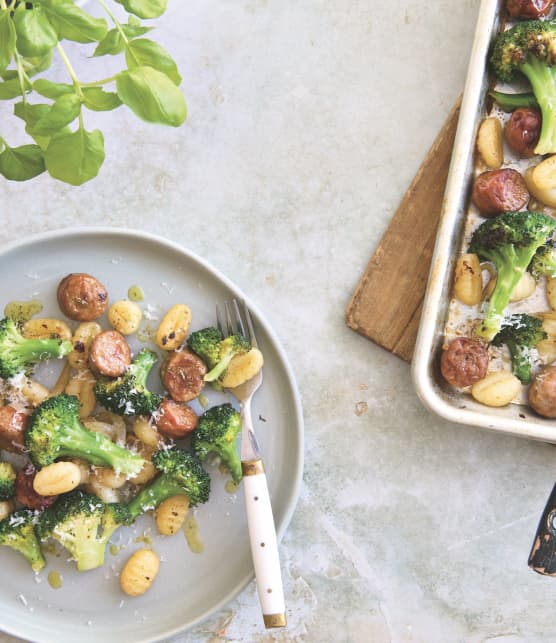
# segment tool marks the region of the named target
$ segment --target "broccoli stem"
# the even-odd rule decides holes
[[[500,329],[503,320],[504,312],[509,302],[511,294],[523,275],[525,268],[515,267],[511,270],[500,270],[498,274],[495,288],[490,298],[486,314],[483,322],[476,332],[477,335],[487,341],[491,341]]]
[[[58,340],[41,338],[42,339],[25,339],[25,342],[20,344],[14,349],[25,363],[33,363],[45,360],[53,357],[58,358],[62,352],[66,347],[61,345]]]
[[[170,497],[176,495],[186,495],[181,487],[166,475],[162,474],[152,483],[138,494],[127,506],[131,514],[133,520],[145,512],[156,508],[161,502]]]
[[[225,372],[229,365],[235,353],[231,349],[218,363],[213,369],[212,369],[204,376],[204,380],[208,382],[212,382],[218,379]]]
[[[535,149],[536,154],[556,153],[556,70],[542,61],[533,56],[529,56],[527,60],[520,68],[523,74],[528,78],[540,108],[542,117],[542,125],[539,140]]]
[[[78,424],[76,425],[64,425],[64,440],[59,452],[59,456],[74,457],[82,457],[85,453],[88,461],[97,466],[108,466],[119,472],[129,476],[137,475],[143,466],[144,460],[139,456],[134,454],[114,443],[103,434],[90,431]]]

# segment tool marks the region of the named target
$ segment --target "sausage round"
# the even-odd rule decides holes
[[[28,420],[28,414],[22,411],[17,410],[13,407],[8,405],[0,407],[0,448],[11,452],[18,453],[24,451],[25,447],[24,435]]]
[[[505,137],[508,144],[512,149],[521,156],[527,158],[533,156],[540,134],[542,122],[541,115],[537,108],[523,107],[513,111],[504,129]]]
[[[158,431],[167,437],[174,439],[181,439],[193,432],[197,428],[198,418],[194,410],[185,404],[177,402],[165,397],[158,411],[156,418],[156,424]]]
[[[171,353],[162,364],[160,370],[162,382],[173,400],[179,402],[187,402],[192,400],[199,396],[205,384],[204,377],[207,372],[207,368],[204,362],[197,356],[187,349],[182,350],[182,351]]]
[[[73,273],[66,276],[60,283],[57,290],[57,298],[59,306],[63,313],[71,319],[78,321],[91,321],[98,318],[103,315],[108,304],[108,293],[106,289],[96,278],[84,273]]]
[[[37,471],[32,464],[28,464],[17,473],[15,484],[15,492],[16,500],[26,507],[36,510],[42,510],[52,505],[57,499],[58,495],[48,496],[43,496],[37,493],[34,489],[33,484]]]
[[[506,5],[507,11],[511,17],[519,19],[537,19],[546,16],[554,3],[554,0],[507,0]]]
[[[524,180],[520,173],[513,169],[506,168],[484,172],[476,178],[473,188],[472,200],[484,216],[492,216],[507,211],[517,211],[528,203],[530,196]]]
[[[487,347],[481,341],[465,337],[461,337],[452,341],[447,348],[443,350],[441,357],[441,373],[445,380],[451,385],[455,387],[462,388],[471,385],[485,377],[487,373],[489,360]]]
[[[540,415],[549,418],[556,418],[556,366],[547,366],[542,371],[537,374],[529,388],[528,397],[530,406]]]
[[[89,362],[92,370],[101,375],[109,377],[118,377],[124,373],[131,363],[131,350],[124,336],[116,330],[108,330],[97,335],[92,342],[89,351]]]

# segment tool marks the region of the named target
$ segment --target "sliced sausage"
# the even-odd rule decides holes
[[[199,357],[188,350],[184,348],[182,351],[171,353],[161,365],[161,378],[164,385],[173,400],[179,402],[186,402],[194,399],[199,396],[205,384],[204,377],[207,372],[207,368],[205,364]]]
[[[507,0],[506,5],[507,11],[512,18],[523,19],[537,19],[546,16],[549,12],[554,3],[554,0]]]
[[[191,433],[197,428],[198,418],[194,410],[185,404],[176,402],[170,398],[165,398],[162,403],[156,415],[156,425],[159,432],[165,436],[174,439],[181,439]]]
[[[441,372],[443,377],[449,384],[455,387],[462,388],[471,385],[485,377],[487,373],[489,359],[486,345],[482,341],[464,337],[453,340],[443,351],[441,357]]]
[[[479,175],[476,179],[473,187],[472,200],[484,216],[492,216],[507,211],[517,211],[526,205],[529,200],[530,196],[524,180],[520,173],[513,169],[505,168],[485,172]]]
[[[26,507],[36,510],[42,510],[52,505],[57,500],[58,496],[43,496],[37,493],[34,489],[33,484],[37,471],[32,464],[27,465],[17,473],[15,484],[15,490],[16,500]]]
[[[63,313],[71,319],[79,321],[91,321],[96,319],[103,315],[108,304],[108,293],[105,287],[93,276],[83,273],[73,273],[66,276],[60,283],[57,290],[57,298],[59,306]]]
[[[109,377],[117,377],[123,374],[127,369],[131,363],[131,349],[124,336],[116,330],[108,330],[97,335],[93,340],[90,346],[89,353],[89,363],[92,370],[98,374]]]
[[[513,111],[504,129],[505,137],[508,144],[516,153],[523,157],[528,158],[534,155],[535,148],[539,139],[542,122],[540,111],[536,108],[524,107]]]
[[[18,453],[24,451],[25,447],[24,435],[28,420],[28,414],[8,405],[0,407],[0,448],[11,452]]]
[[[556,366],[547,366],[542,371],[537,374],[529,388],[528,397],[530,406],[539,414],[548,418],[556,418]]]

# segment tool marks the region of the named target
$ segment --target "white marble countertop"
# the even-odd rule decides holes
[[[23,184],[0,181],[1,243],[33,233],[82,224],[132,227],[169,237],[208,260],[242,288],[262,309],[284,343],[299,383],[306,426],[305,478],[298,507],[281,546],[290,627],[286,631],[264,632],[253,584],[220,613],[177,639],[180,643],[217,641],[404,642],[525,642],[555,640],[556,581],[532,573],[526,561],[539,516],[556,476],[554,447],[446,423],[425,410],[413,392],[408,365],[345,327],[344,311],[360,276],[418,166],[463,86],[479,0],[370,2],[362,0],[234,0],[172,0],[155,33],[178,62],[189,109],[187,124],[176,130],[146,125],[123,110],[98,116],[106,137],[107,158],[98,178],[76,189],[43,176]],[[193,231],[209,220],[214,234],[204,239]],[[9,108],[0,104],[2,119]]]

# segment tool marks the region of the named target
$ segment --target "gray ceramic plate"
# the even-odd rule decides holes
[[[0,588],[0,630],[35,641],[136,643],[167,638],[190,627],[225,605],[244,588],[253,576],[241,488],[234,496],[225,491],[226,477],[213,467],[211,500],[195,511],[204,553],[193,554],[181,532],[171,537],[157,536],[153,518],[146,516],[134,527],[121,529],[114,538],[122,550],[115,556],[108,551],[104,568],[79,574],[63,556],[47,555],[48,566],[36,579],[22,556],[0,546],[2,577]],[[44,234],[4,248],[0,252],[0,282],[2,286],[2,307],[10,300],[40,299],[45,307],[40,316],[60,316],[55,297],[57,283],[69,272],[85,272],[95,275],[108,289],[112,300],[126,297],[129,286],[139,284],[146,295],[141,305],[155,318],[173,303],[187,303],[193,312],[192,330],[214,323],[214,304],[243,294],[224,276],[176,244],[147,234],[111,228],[83,228]],[[283,534],[294,511],[302,475],[303,435],[301,406],[293,375],[278,339],[263,317],[254,309],[257,334],[265,359],[265,381],[254,401],[254,417],[267,468],[267,472],[279,538]],[[143,535],[152,538],[152,545],[162,558],[161,570],[153,587],[143,597],[131,599],[121,593],[117,573],[134,550],[144,545]],[[49,571],[59,572],[63,579],[61,589],[53,589],[46,580]],[[223,394],[211,393],[210,402],[234,401]],[[44,369],[36,377],[53,379],[57,373]]]

